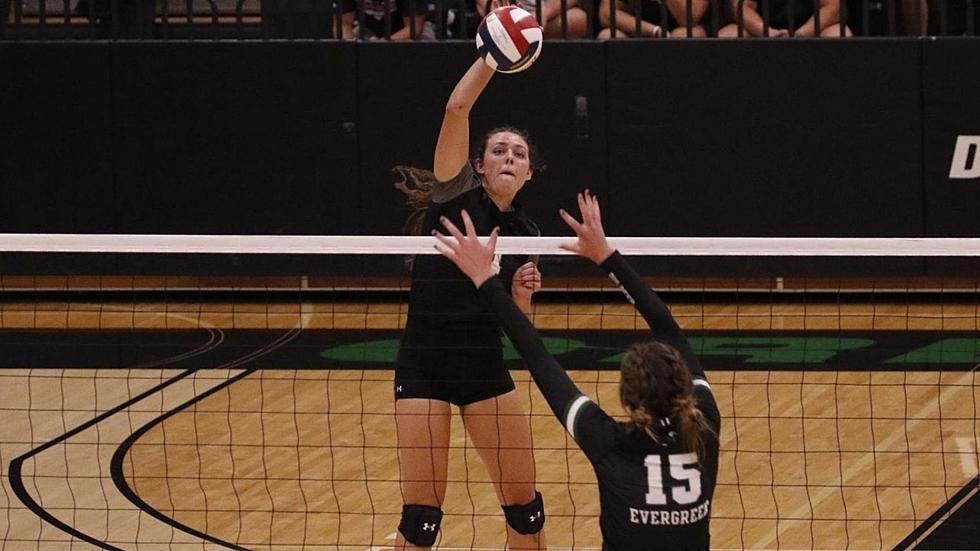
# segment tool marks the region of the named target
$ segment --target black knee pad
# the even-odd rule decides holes
[[[403,505],[399,531],[409,543],[421,547],[430,547],[435,543],[443,515],[440,508],[424,505]]]
[[[503,506],[502,508],[509,526],[519,533],[525,535],[535,534],[541,531],[544,525],[545,519],[542,496],[540,492],[535,492],[535,498],[530,502],[524,505]]]

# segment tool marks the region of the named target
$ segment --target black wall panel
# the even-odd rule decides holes
[[[403,165],[431,171],[434,150],[445,104],[457,80],[471,64],[475,56],[474,49],[463,44],[369,42],[358,45],[358,74],[357,83],[358,117],[357,125],[360,180],[358,186],[362,198],[359,205],[362,213],[359,229],[362,233],[372,235],[399,235],[410,211],[404,207],[404,195],[394,187],[396,176],[392,168]]]
[[[116,127],[119,231],[126,233],[292,234],[355,234],[357,179],[355,121],[355,46],[349,43],[325,45],[311,42],[245,43],[135,43],[115,43],[113,87]],[[256,257],[245,259],[212,258],[216,267],[248,271],[248,267],[285,266],[302,274],[310,271],[308,259]],[[135,258],[135,271],[155,271],[157,258]],[[199,258],[194,266],[212,266]]]
[[[966,175],[979,174],[971,178],[949,178],[957,138],[962,136],[965,143],[980,142],[980,72],[977,68],[980,57],[980,40],[947,38],[925,42],[923,54],[924,160],[926,235],[938,237],[980,237],[980,146],[971,147],[972,152],[967,159]]]
[[[828,41],[741,41],[734,43],[711,41],[625,41],[608,44],[610,182],[615,222],[636,235],[746,236],[906,236],[921,235],[921,191],[917,185],[920,162],[919,73],[918,45],[914,42]]]
[[[556,213],[558,207],[574,209],[574,193],[587,187],[600,194],[609,234],[665,236],[980,236],[980,187],[975,179],[948,180],[955,136],[980,134],[980,76],[968,69],[978,53],[977,40],[853,40],[843,41],[662,41],[550,42],[535,66],[524,74],[495,76],[470,115],[473,142],[494,126],[513,125],[530,130],[549,169],[536,174],[519,198],[547,235],[569,235]],[[6,114],[0,167],[0,231],[253,234],[399,234],[408,213],[391,169],[398,164],[430,169],[443,109],[452,88],[476,57],[471,42],[355,43],[302,42],[154,42],[0,44],[0,97]],[[650,260],[648,272],[689,273],[846,273],[915,274],[925,269],[922,261],[756,260]],[[209,258],[165,267],[165,271],[261,271],[273,267],[293,272],[394,273],[402,269],[365,259],[328,262],[304,257]],[[115,270],[157,272],[162,266],[152,257],[126,257]],[[580,271],[574,262],[550,258],[546,274]],[[957,265],[931,262],[935,274]]]
[[[940,38],[923,43],[923,77],[924,141],[925,235],[932,237],[980,237],[980,99],[980,71],[975,69],[980,58],[980,40],[972,39]],[[980,261],[976,259],[934,259],[929,262],[929,273],[980,273]],[[954,163],[954,152],[958,141],[966,155],[956,161],[956,171],[951,171]]]
[[[607,69],[609,111],[610,227],[613,234],[660,236],[912,236],[922,234],[920,167],[919,46],[913,41],[624,41],[608,43]],[[767,267],[766,263],[710,261],[705,265],[751,273]],[[918,271],[922,263],[871,263],[873,267]],[[821,261],[812,265],[832,272],[847,262]],[[808,262],[792,261],[791,266],[806,266]]]
[[[28,43],[22,44],[0,43],[0,108],[3,112],[0,137],[0,232],[62,232],[95,233],[116,231],[112,175],[113,151],[110,144],[111,112],[110,66],[109,46],[96,43]]]
[[[0,108],[3,112],[0,128],[0,232],[25,233],[112,233],[117,231],[112,167],[113,153],[111,146],[111,71],[109,46],[101,43],[0,43]],[[30,274],[48,270],[58,274],[68,268],[96,273],[115,271],[115,259],[107,257],[19,254],[6,254],[0,260],[5,274]]]
[[[353,44],[338,44],[331,47],[310,43],[123,43],[114,45],[114,92],[121,231],[137,233],[187,233],[299,234],[350,233],[351,210],[345,197],[357,179],[355,138],[349,129],[355,117],[354,89],[355,65]]]

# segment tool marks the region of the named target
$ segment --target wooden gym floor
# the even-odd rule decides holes
[[[199,329],[203,343],[185,355],[203,354],[220,346],[229,330],[280,329],[265,347],[210,369],[191,371],[168,368],[169,357],[128,369],[0,369],[0,459],[3,465],[0,525],[0,549],[95,549],[100,541],[119,549],[258,549],[380,549],[391,546],[401,504],[393,427],[390,370],[288,370],[261,364],[261,358],[311,328],[398,329],[405,305],[321,304],[155,304],[2,303],[0,325],[5,332],[44,329],[55,339],[76,329]],[[978,474],[978,371],[884,371],[870,368],[865,371],[710,371],[709,376],[723,416],[719,482],[713,505],[712,546],[719,549],[892,549]],[[976,334],[980,320],[977,304],[772,305],[676,304],[673,311],[686,330],[918,330]],[[553,549],[598,549],[597,492],[589,464],[565,434],[524,371],[513,372],[532,424],[539,485],[548,507],[547,537]],[[504,543],[504,520],[483,466],[454,418],[448,493],[440,549],[500,549]],[[539,305],[534,322],[543,329],[635,329],[644,323],[625,305]],[[573,371],[573,378],[609,412],[618,412],[615,371]]]

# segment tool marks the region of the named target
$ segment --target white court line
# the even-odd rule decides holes
[[[978,473],[977,454],[977,440],[973,438],[963,437],[956,438],[957,446],[960,451],[960,461],[963,474],[970,478],[976,477]]]

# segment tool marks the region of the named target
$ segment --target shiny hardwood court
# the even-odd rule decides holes
[[[1,549],[93,549],[78,534],[123,549],[376,549],[391,546],[400,508],[390,370],[285,370],[273,365],[244,369],[240,360],[192,372],[168,368],[167,357],[139,368],[90,370],[0,369],[0,456],[4,470],[0,523]],[[712,545],[720,549],[877,549],[894,547],[977,474],[980,384],[976,371],[713,371],[708,373],[723,416],[719,481],[713,505]],[[403,320],[404,304],[331,304],[55,303],[4,303],[0,319],[5,332],[49,327],[54,337],[69,329],[194,328],[207,335],[193,355],[218,347],[228,329],[275,328],[278,336],[248,357],[255,362],[309,328],[396,329]],[[723,305],[673,304],[675,314],[686,329],[851,330],[873,329],[977,332],[979,315],[976,304]],[[514,371],[520,393],[530,414],[539,482],[549,517],[546,529],[552,548],[598,549],[597,491],[589,464],[557,422],[524,371]],[[498,549],[504,546],[504,521],[488,477],[456,418],[453,425],[449,483],[440,549]],[[644,324],[626,305],[548,304],[536,307],[535,324],[544,329],[635,329]],[[610,412],[618,412],[616,371],[573,371],[575,381]],[[20,458],[17,480],[9,478],[13,459]],[[38,510],[63,526],[41,521]]]

